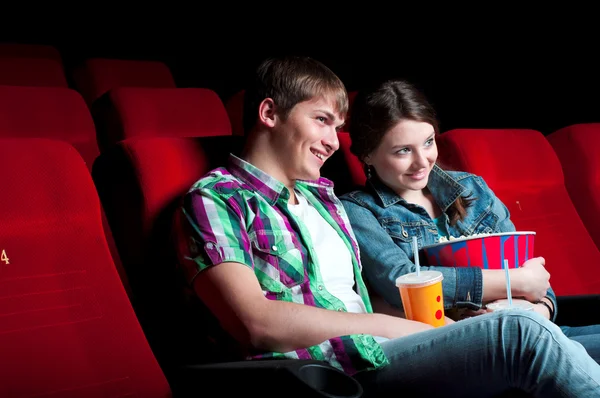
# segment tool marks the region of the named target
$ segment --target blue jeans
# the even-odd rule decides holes
[[[576,327],[560,326],[560,328],[566,336],[582,344],[588,353],[596,362],[600,363],[600,325],[591,325],[589,326],[580,326]]]
[[[506,310],[470,318],[439,328],[383,342],[382,346],[391,364],[379,370],[361,372],[355,377],[362,384],[368,396],[418,397],[437,396],[483,397],[498,396],[512,390],[521,390],[535,397],[600,397],[600,366],[587,353],[581,344],[565,336],[559,327],[535,312],[516,310]]]

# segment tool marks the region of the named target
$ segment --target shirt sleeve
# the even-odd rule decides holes
[[[358,243],[363,270],[371,288],[392,305],[402,309],[402,301],[395,281],[399,276],[416,271],[414,263],[407,253],[396,244],[371,211],[349,200],[342,200]],[[481,307],[483,290],[481,269],[476,267],[468,268],[460,268],[433,266],[422,266],[421,270],[433,270],[440,271],[444,278],[442,283],[444,299],[444,305],[446,309],[458,306],[467,306],[475,309]]]
[[[224,197],[213,189],[203,188],[191,191],[185,197],[177,215],[177,223],[176,230],[179,264],[183,269],[187,282],[191,285],[194,279],[201,271],[224,262],[238,262],[253,268],[250,239],[248,235],[244,216],[241,207],[233,197]]]

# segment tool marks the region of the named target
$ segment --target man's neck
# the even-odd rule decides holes
[[[288,188],[290,195],[290,203],[294,204],[298,204],[294,189],[296,181],[286,178],[282,168],[276,160],[272,158],[269,154],[273,153],[273,149],[262,149],[255,145],[247,147],[241,155],[241,158],[283,184]]]

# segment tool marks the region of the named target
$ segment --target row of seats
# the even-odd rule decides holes
[[[114,89],[125,87],[168,88],[177,88],[176,83],[167,65],[159,61],[94,58],[85,60],[74,68],[71,77],[73,88],[80,93],[88,107],[92,108],[97,100]],[[57,87],[68,88],[69,84],[66,77],[59,52],[54,47],[41,45],[12,44],[0,43],[0,85],[5,85],[41,87]],[[230,119],[232,135],[244,135],[242,122],[244,90],[240,90],[226,100],[225,108]],[[349,92],[349,99],[351,103],[357,92]]]
[[[69,88],[54,87],[0,86],[0,137],[36,137],[61,140],[69,143],[78,150],[90,170],[99,153],[118,141],[135,136],[171,135],[178,136],[231,135],[231,130],[229,120],[223,104],[217,94],[211,90],[200,88],[141,88],[127,87],[114,89],[104,95],[90,110],[77,92]],[[114,260],[130,295],[129,285],[103,212],[106,236]]]
[[[41,137],[64,140],[71,143],[82,155],[90,168],[100,152],[106,150],[119,141],[138,136],[170,136],[191,137],[198,136],[231,135],[231,123],[225,107],[216,93],[208,89],[196,88],[119,88],[109,91],[92,109],[91,114],[77,93],[72,90],[63,88],[0,86],[0,136],[27,137]],[[569,127],[548,136],[544,142],[552,151],[553,161],[559,154],[562,161],[553,172],[549,165],[553,162],[543,158],[538,145],[534,146],[536,152],[522,159],[514,155],[527,146],[522,144],[503,154],[503,160],[508,165],[497,170],[512,170],[507,175],[507,181],[518,181],[524,175],[522,170],[541,168],[534,185],[524,185],[530,188],[541,184],[543,173],[549,173],[556,178],[556,182],[566,186],[573,197],[568,200],[573,202],[595,242],[600,241],[596,217],[598,204],[591,190],[596,189],[594,156],[588,143],[593,141],[598,124],[586,124]],[[512,214],[519,214],[524,206],[522,201],[515,201],[518,205]],[[509,131],[504,129],[502,139],[507,139]],[[353,177],[361,179],[362,169]],[[473,152],[481,152],[480,148],[473,146]],[[570,237],[569,228],[561,228]],[[349,150],[342,144],[342,152]],[[563,167],[567,178],[563,181]],[[565,290],[570,294],[577,290]],[[464,153],[465,148],[456,148]],[[564,222],[556,220],[558,226]],[[441,137],[449,136],[445,132]],[[553,148],[547,143],[554,143]],[[509,188],[516,192],[521,190]]]
[[[72,71],[67,74],[59,51],[53,46],[26,44],[0,43],[0,85],[73,88],[80,93],[89,108],[99,98],[113,88],[124,87],[175,88],[176,84],[171,71],[165,63],[157,61],[145,60],[134,60],[99,58],[89,58],[74,66]]]
[[[185,136],[231,135],[231,128],[229,119],[223,104],[217,94],[213,90],[202,88],[146,88],[124,87],[111,90],[98,100],[90,110],[77,92],[68,88],[48,87],[0,86],[0,137],[38,137],[65,140],[77,148],[90,168],[100,152],[121,140],[139,135],[146,136],[162,135]]]

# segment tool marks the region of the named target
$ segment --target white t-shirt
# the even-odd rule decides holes
[[[355,282],[351,255],[343,240],[336,231],[299,192],[295,191],[299,204],[287,204],[290,211],[300,219],[310,233],[325,288],[330,293],[343,302],[349,312],[362,313],[367,311],[361,298],[353,289]]]

